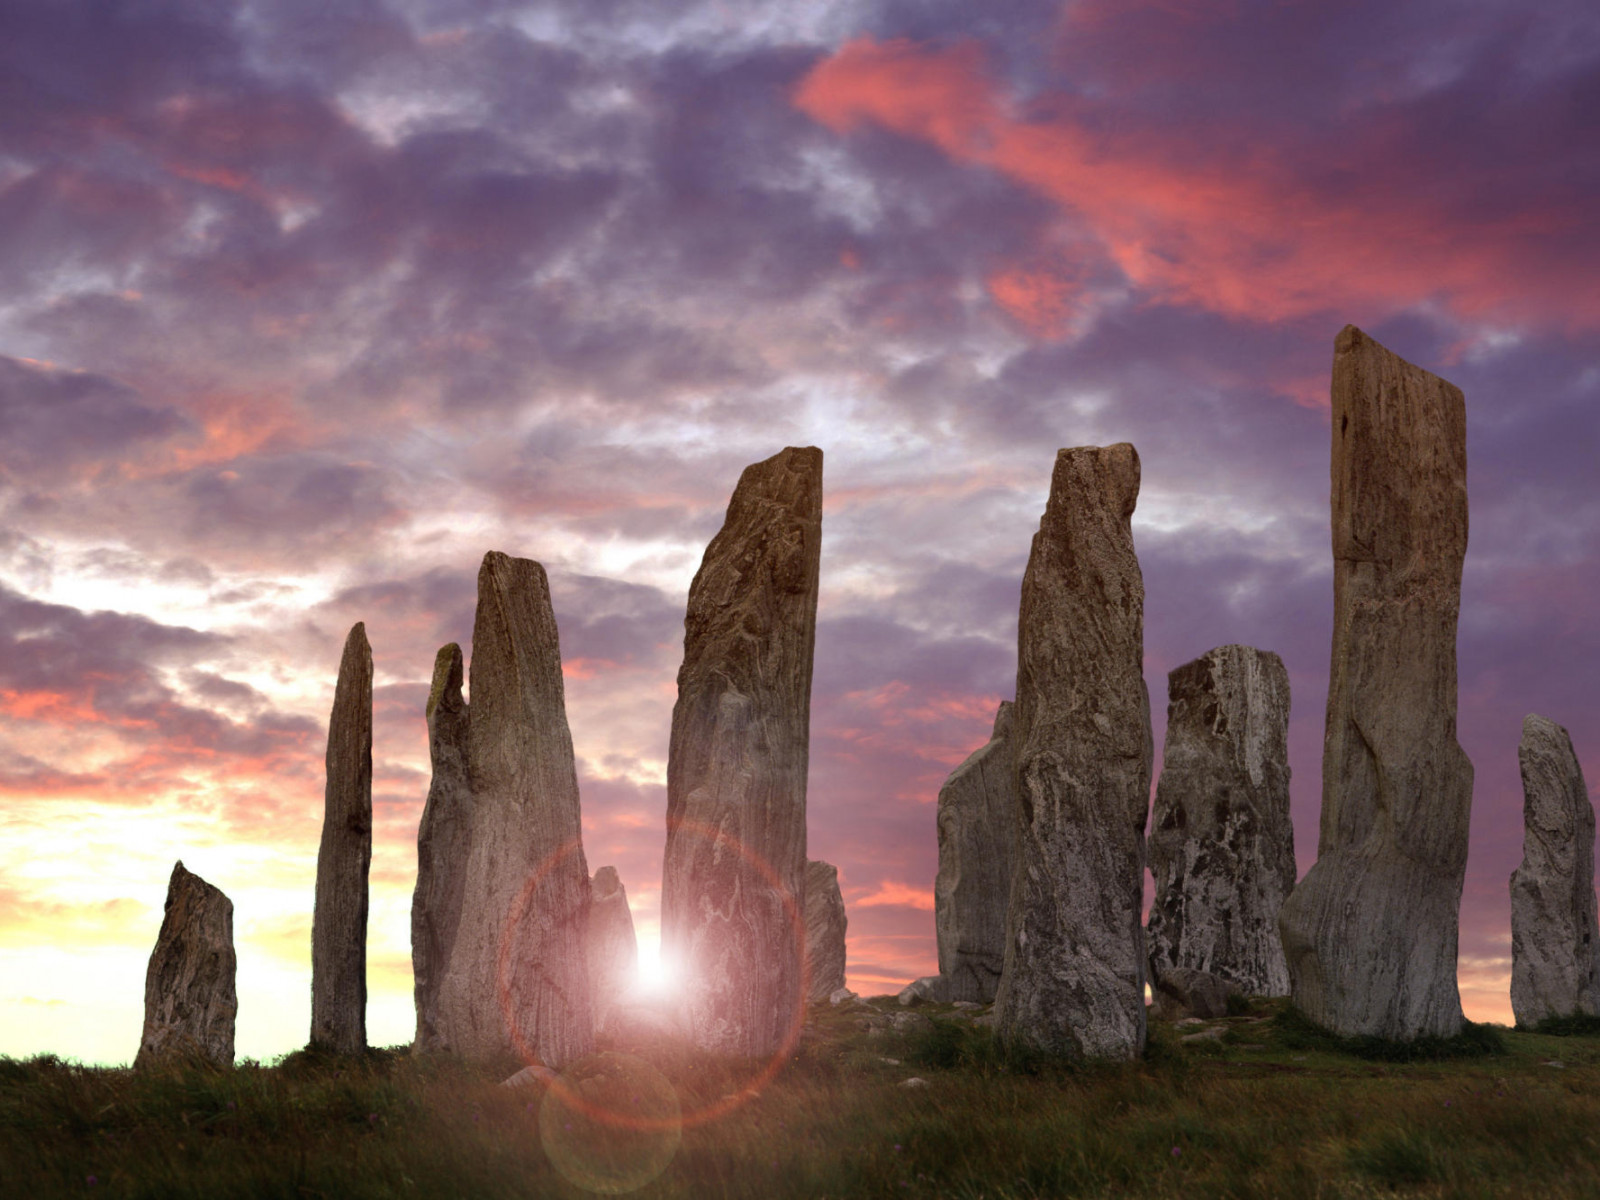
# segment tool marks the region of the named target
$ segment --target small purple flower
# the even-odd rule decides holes
[[[1176,1158],[1181,1156],[1181,1148],[1175,1145],[1171,1147],[1171,1155]]]
[[[378,1119],[378,1114],[374,1113],[369,1113],[368,1116],[369,1123],[376,1123]]]
[[[901,1144],[896,1144],[892,1147],[897,1152],[901,1150],[902,1148]]]
[[[236,1102],[230,1100],[227,1104],[227,1108],[230,1110],[236,1110]]]
[[[97,1176],[91,1174],[86,1177],[86,1185],[92,1187],[98,1184]]]

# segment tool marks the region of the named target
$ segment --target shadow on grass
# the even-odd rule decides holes
[[[1466,1021],[1460,1034],[1450,1038],[1427,1036],[1404,1042],[1369,1036],[1344,1037],[1316,1025],[1292,1006],[1285,1006],[1271,1020],[1272,1031],[1278,1043],[1288,1049],[1342,1054],[1370,1061],[1393,1062],[1416,1062],[1474,1058],[1505,1054],[1506,1048],[1500,1033],[1492,1026]]]

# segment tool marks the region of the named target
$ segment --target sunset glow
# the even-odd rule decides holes
[[[1592,6],[1033,0],[995,5],[828,0],[800,5],[423,3],[102,6],[87,0],[21,0],[0,17],[0,1051],[126,1063],[138,1047],[145,970],[176,859],[231,897],[239,968],[238,1054],[268,1059],[304,1044],[309,1029],[309,940],[329,707],[345,632],[365,621],[375,665],[368,1038],[381,1046],[413,1037],[410,908],[429,762],[423,712],[435,651],[452,640],[470,653],[477,564],[488,549],[540,560],[550,573],[590,871],[615,865],[632,904],[644,990],[687,986],[658,955],[668,742],[688,587],[743,467],[792,444],[825,450],[822,566],[810,732],[808,855],[837,865],[849,918],[848,986],[871,996],[935,971],[936,795],[1014,692],[1019,585],[1058,447],[1132,441],[1144,465],[1133,531],[1146,586],[1145,671],[1160,748],[1168,670],[1228,641],[1277,651],[1290,670],[1293,817],[1301,872],[1315,860],[1330,630],[1328,369],[1334,335],[1348,321],[1466,392],[1471,520],[1459,630],[1460,741],[1477,769],[1458,966],[1468,1016],[1509,1022],[1509,875],[1521,857],[1520,721],[1536,711],[1569,728],[1593,796],[1600,793],[1600,286],[1600,145],[1591,131],[1600,47]]]

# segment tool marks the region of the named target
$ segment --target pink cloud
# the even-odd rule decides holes
[[[1584,207],[1555,198],[1530,197],[1521,211],[1495,216],[1464,215],[1452,189],[1428,188],[1427,165],[1392,151],[1393,129],[1366,128],[1354,144],[1328,152],[1348,159],[1339,188],[1315,183],[1287,149],[1257,142],[1223,146],[1130,120],[1107,122],[1104,111],[1077,97],[1053,96],[1033,110],[1018,109],[986,73],[984,53],[974,42],[940,50],[902,39],[880,42],[865,36],[847,43],[805,75],[792,96],[797,108],[841,135],[870,124],[935,145],[954,161],[988,167],[1059,204],[1064,218],[1084,225],[1126,278],[1150,298],[1248,320],[1285,320],[1337,311],[1370,320],[1415,304],[1442,303],[1463,318],[1591,329],[1600,324],[1600,296],[1586,281],[1574,255],[1555,252],[1589,220]],[[1005,264],[990,285],[997,303],[1026,326],[1048,334],[1056,305],[1046,282],[1025,283],[1034,263]]]

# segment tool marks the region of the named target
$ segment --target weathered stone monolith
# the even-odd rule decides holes
[[[558,635],[544,569],[539,563],[490,551],[481,564],[469,676],[468,769],[472,793],[470,833],[460,920],[437,997],[435,1023],[440,1048],[475,1060],[518,1054],[558,1069],[593,1049],[593,1023],[587,955],[589,879],[583,848],[575,763],[565,709]]]
[[[415,1046],[420,1053],[442,1049],[437,1024],[438,995],[460,924],[471,843],[472,796],[468,771],[469,712],[462,696],[464,669],[461,648],[453,642],[438,651],[425,716],[428,731],[432,778],[418,833],[418,871],[412,906],[412,948],[416,1018]]]
[[[1567,730],[1540,715],[1526,716],[1518,754],[1524,791],[1524,855],[1520,866],[1510,877],[1512,948],[1511,1002],[1517,1024],[1530,1027],[1547,1018],[1581,1014],[1600,1015],[1600,935],[1594,879],[1595,813]]]
[[[588,940],[589,970],[597,1027],[604,1026],[606,1013],[620,1001],[625,1000],[638,984],[638,958],[637,939],[626,892],[615,867],[605,866],[598,869],[591,880],[591,903]]]
[[[1456,634],[1467,525],[1464,399],[1458,388],[1396,356],[1351,325],[1336,339],[1332,386],[1332,538],[1334,561],[1334,630],[1325,734],[1319,858],[1283,904],[1279,924],[1296,1006],[1315,1023],[1343,1035],[1405,1040],[1459,1034],[1463,1020],[1456,980],[1458,917],[1466,859],[1473,769],[1456,740]]]
[[[1013,703],[1005,700],[998,707],[990,740],[957,766],[939,791],[937,813],[939,865],[934,888],[936,940],[940,973],[948,999],[988,1004],[994,1000],[1003,965],[1007,914],[1016,842],[1016,780],[1012,746]]]
[[[820,860],[808,860],[806,864],[804,909],[806,938],[807,1003],[825,1000],[845,985],[847,916],[835,866]]]
[[[1173,968],[1207,972],[1233,984],[1246,995],[1281,996],[1289,993],[1289,979],[1277,925],[1278,913],[1296,878],[1287,752],[1290,695],[1288,674],[1278,655],[1237,644],[1214,649],[1169,673],[1169,703],[1162,771],[1156,793],[1147,850],[1156,892],[1145,931],[1152,988]]]
[[[134,1067],[139,1070],[167,1061],[202,1060],[229,1068],[234,1060],[236,1005],[236,958],[233,943],[233,904],[223,892],[189,871],[178,860],[170,877],[162,924],[146,972],[144,1025]]]
[[[1130,529],[1140,483],[1140,462],[1133,445],[1063,449],[1057,454],[1048,501],[1023,579],[1019,621],[1018,681],[1013,733],[1018,784],[1017,853],[1008,912],[1004,965],[996,997],[996,1029],[1001,1038],[1069,1057],[1130,1058],[1141,1053],[1146,1037],[1144,940],[1141,920],[1145,830],[1153,752],[1148,696],[1142,673],[1143,584]]]
[[[745,469],[730,501],[724,525],[710,544],[690,589],[669,754],[667,835],[663,877],[663,951],[693,985],[685,1011],[693,1040],[704,1049],[737,1055],[771,1056],[795,1033],[803,1016],[804,887],[809,716],[821,532],[822,451],[792,447]]]
[[[341,660],[330,719],[326,758],[325,812],[318,858],[312,932],[312,989],[311,1044],[343,1053],[358,1053],[366,1049],[366,942],[372,822],[372,656],[363,624],[359,622],[349,631]]]

